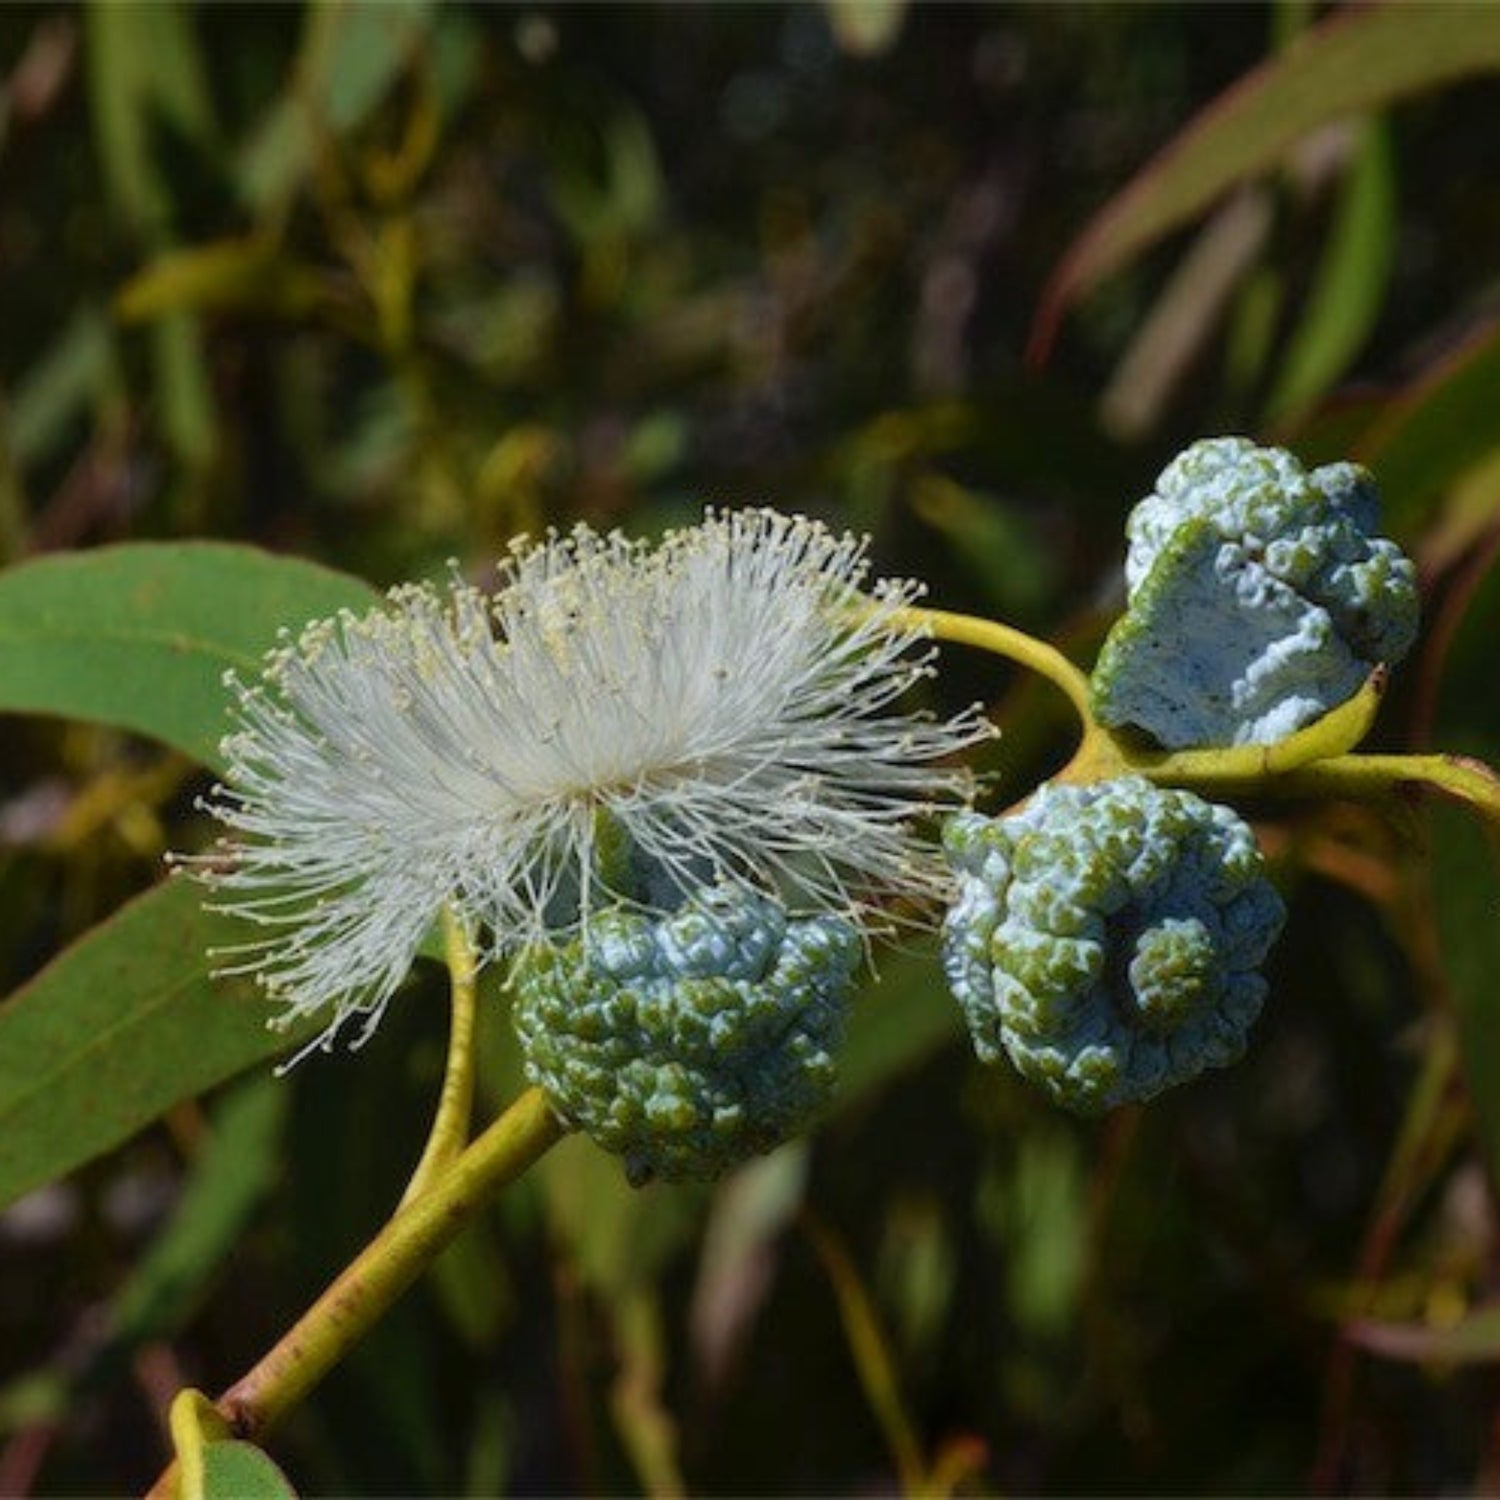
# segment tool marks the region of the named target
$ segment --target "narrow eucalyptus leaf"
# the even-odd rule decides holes
[[[243,936],[231,919],[203,910],[201,891],[187,881],[169,880],[135,900],[72,946],[0,1007],[0,1206],[104,1153],[179,1103],[288,1048],[318,1028],[279,1034],[266,1028],[274,1009],[251,983],[212,979],[207,951]]]
[[[346,607],[363,611],[379,601],[374,591],[360,580],[305,562],[231,544],[129,544],[37,559],[0,573],[0,710],[52,714],[125,727],[174,746],[212,767],[220,764],[218,743],[228,725],[223,674],[229,668],[254,677],[281,627],[294,627]]]

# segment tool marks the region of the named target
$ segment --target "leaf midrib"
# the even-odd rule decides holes
[[[149,1005],[132,1009],[119,1019],[92,1033],[88,1043],[81,1049],[72,1053],[52,1071],[32,1080],[33,1085],[7,1103],[0,1103],[0,1133],[7,1129],[17,1110],[57,1079],[76,1069],[78,1062],[90,1056],[110,1039],[146,1021],[164,1005],[209,975],[203,970],[184,977],[159,991]],[[23,993],[13,998],[12,1005],[20,1003],[27,997]]]
[[[176,648],[184,646],[204,656],[214,656],[231,665],[254,669],[260,668],[265,653],[247,654],[182,632],[167,632],[142,628],[128,629],[106,626],[94,630],[72,627],[44,630],[8,629],[0,623],[0,645],[15,643],[27,644],[40,641],[98,644],[102,640]]]

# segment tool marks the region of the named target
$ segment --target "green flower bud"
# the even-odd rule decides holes
[[[745,887],[721,885],[698,892],[667,917],[653,916],[621,907],[593,916],[582,934],[563,946],[534,948],[514,969],[515,1019],[529,1078],[546,1092],[559,1117],[622,1157],[630,1180],[712,1178],[748,1156],[770,1150],[796,1132],[828,1099],[834,1078],[834,1062],[862,949],[857,927],[839,916],[790,919],[778,901]]]
[[[949,819],[944,839],[960,890],[944,926],[943,966],[983,1062],[1007,1053],[1020,1072],[1070,1109],[1091,1114],[1145,1098],[1240,1056],[1268,989],[1258,969],[1284,923],[1284,904],[1267,878],[1251,830],[1235,813],[1183,791],[1161,789],[1138,776],[1083,787],[1044,785],[1021,812],[997,820],[966,812]]]
[[[1094,712],[1108,727],[1136,726],[1168,748],[1273,743],[1327,713],[1354,694],[1376,664],[1398,661],[1414,641],[1419,616],[1414,566],[1393,542],[1374,536],[1379,502],[1371,476],[1353,464],[1333,464],[1307,472],[1291,454],[1234,437],[1194,443],[1164,470],[1153,493],[1135,507],[1127,525],[1128,609],[1106,640],[1092,677]]]

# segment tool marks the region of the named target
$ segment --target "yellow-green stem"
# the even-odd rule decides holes
[[[1179,751],[1137,750],[1121,741],[1109,740],[1119,767],[1112,773],[1136,772],[1162,782],[1203,788],[1263,783],[1306,766],[1348,756],[1370,731],[1379,708],[1388,676],[1384,668],[1378,668],[1355,695],[1312,723],[1276,742]]]
[[[983,649],[1016,662],[1046,677],[1066,695],[1085,725],[1091,724],[1089,680],[1086,675],[1053,646],[996,621],[938,610],[907,606],[893,613],[892,624],[925,628],[936,638]]]
[[[1500,782],[1493,770],[1481,762],[1456,755],[1353,754],[1332,757],[1302,767],[1270,782],[1269,790],[1297,795],[1321,795],[1359,799],[1387,795],[1403,785],[1423,785],[1439,790],[1470,804],[1484,817],[1492,832],[1500,829]]]
[[[1243,794],[1276,797],[1325,797],[1364,800],[1386,799],[1403,787],[1429,787],[1466,803],[1481,815],[1492,837],[1500,838],[1500,778],[1484,763],[1457,755],[1348,754],[1331,756],[1281,772],[1263,770],[1258,773],[1200,767],[1187,775],[1175,759],[1145,770],[1156,781],[1200,789],[1209,788],[1223,795]]]
[[[474,1097],[476,993],[477,965],[473,945],[461,920],[446,906],[442,916],[446,960],[450,975],[451,999],[451,1027],[445,1074],[435,1118],[425,1148],[401,1201],[402,1209],[430,1187],[447,1165],[458,1157],[468,1140]]]
[[[263,1432],[309,1393],[465,1225],[491,1194],[526,1170],[566,1133],[539,1089],[527,1091],[441,1174],[422,1195],[398,1212],[278,1344],[220,1398],[217,1404],[237,1434],[251,1437]]]
[[[427,1190],[398,1212],[287,1333],[247,1374],[220,1396],[215,1405],[235,1435],[255,1440],[298,1404],[350,1350],[469,1221],[494,1192],[523,1173],[564,1135],[566,1127],[556,1118],[539,1088],[524,1094],[439,1175]],[[165,1497],[174,1494],[174,1475],[171,1469],[160,1478],[150,1494]]]

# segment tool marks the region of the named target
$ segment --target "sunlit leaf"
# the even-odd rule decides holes
[[[894,45],[900,33],[907,9],[907,0],[823,0],[825,12],[834,35],[841,47],[851,54],[872,56],[886,52]]]
[[[1288,50],[1245,77],[1198,116],[1101,211],[1074,242],[1043,294],[1032,332],[1032,356],[1044,360],[1066,309],[1079,297],[1160,238],[1200,214],[1228,188],[1277,164],[1290,146],[1317,127],[1474,74],[1500,69],[1500,7],[1434,3],[1419,5],[1388,4],[1357,8],[1335,16],[1301,37]]]
[[[224,672],[230,669],[254,676],[281,627],[292,628],[345,607],[367,609],[378,597],[361,581],[299,560],[282,558],[250,548],[212,544],[139,544],[41,558],[0,573],[0,711],[47,713],[121,726],[163,741],[214,767],[220,764],[218,743],[226,728]]]
[[[208,950],[244,936],[229,918],[204,910],[201,890],[186,880],[169,880],[132,902],[65,952],[0,1007],[0,1206],[110,1149],[182,1101],[283,1050],[309,1032],[273,1033],[266,1028],[273,1009],[251,983],[211,979]]]

